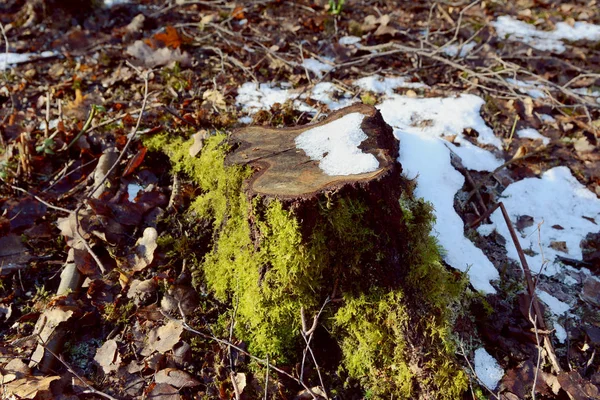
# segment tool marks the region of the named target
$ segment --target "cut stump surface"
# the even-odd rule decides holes
[[[386,124],[378,110],[371,106],[363,104],[355,104],[335,112],[319,123],[304,126],[278,129],[259,126],[252,126],[240,129],[232,134],[230,139],[237,147],[226,159],[227,164],[249,164],[256,168],[256,172],[248,183],[251,194],[255,194],[285,199],[311,197],[318,193],[338,189],[346,185],[360,185],[384,178],[400,166],[396,161],[398,154],[398,142],[393,135],[391,127]],[[343,157],[337,157],[338,167],[352,171],[352,164],[373,156],[377,160],[376,167],[368,172],[340,175],[333,175],[326,173],[321,164],[325,161],[310,157],[304,149],[298,147],[298,137],[309,130],[320,128],[319,133],[329,136],[336,133],[328,131],[330,124],[333,130],[340,128],[332,123],[356,112],[364,116],[359,128],[367,136],[360,143],[353,153],[345,153]],[[327,157],[328,152],[323,152],[321,159]],[[332,141],[329,146],[340,145]],[[326,147],[328,138],[323,138]],[[334,146],[331,152],[337,152]]]

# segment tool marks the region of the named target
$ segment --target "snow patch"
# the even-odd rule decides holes
[[[553,325],[554,325],[555,334],[557,338],[557,339],[561,344],[566,342],[567,337],[567,333],[563,326],[555,321],[554,321]]]
[[[483,348],[480,348],[475,351],[474,362],[474,367],[477,377],[485,386],[491,390],[495,389],[502,378],[504,374],[504,370],[499,365],[495,359]]]
[[[543,98],[547,97],[546,93],[548,89],[543,85],[539,83],[531,81],[523,81],[515,79],[509,78],[505,80],[509,83],[514,85],[518,87],[519,92],[527,94],[534,99]]]
[[[462,47],[459,45],[448,45],[442,48],[442,52],[447,55],[451,57],[456,57],[459,53],[460,49],[460,57],[464,57],[470,53],[476,46],[476,42],[469,42],[462,45]]]
[[[106,7],[112,7],[116,5],[126,4],[130,3],[130,0],[104,0],[104,3]]]
[[[518,137],[523,138],[525,138],[535,140],[542,140],[543,145],[547,145],[550,141],[550,139],[540,134],[536,129],[530,128],[526,128],[524,129],[518,130],[516,133]]]
[[[543,275],[553,276],[565,268],[554,260],[559,255],[578,260],[582,260],[581,240],[589,233],[598,231],[598,225],[590,220],[600,221],[600,199],[576,180],[567,167],[562,166],[553,168],[542,174],[541,178],[526,178],[507,187],[502,194],[502,200],[509,214],[512,223],[516,225],[517,218],[521,215],[532,216],[535,224],[521,232],[519,239],[522,248],[529,251],[525,256],[532,271],[538,271],[547,260],[547,267],[542,270]],[[519,257],[499,209],[492,214],[491,219],[499,233],[507,240],[506,248],[508,257],[518,261]],[[537,225],[542,222],[540,244],[538,240]],[[543,257],[540,249],[540,245],[543,250]]]
[[[471,282],[476,289],[488,293],[496,293],[490,281],[499,279],[498,271],[480,249],[464,236],[464,223],[454,208],[454,197],[464,184],[464,177],[451,166],[451,149],[461,157],[465,167],[479,171],[492,171],[502,163],[493,154],[474,145],[463,137],[463,131],[468,128],[474,129],[479,133],[478,142],[500,147],[501,143],[479,115],[479,110],[484,101],[475,95],[465,95],[455,98],[416,98],[394,95],[378,106],[385,121],[394,128],[394,134],[401,142],[399,159],[406,175],[417,180],[416,196],[423,198],[434,206],[436,217],[433,234],[437,235],[438,242],[446,251],[444,258],[452,267],[468,273]],[[447,135],[456,135],[454,142],[459,143],[460,148],[440,138]]]
[[[555,120],[551,115],[545,114],[540,114],[538,115],[541,121],[548,124],[551,124],[556,122],[556,118]]]
[[[342,36],[338,41],[339,44],[342,45],[352,45],[357,43],[361,41],[362,40],[360,37],[354,36]]]
[[[308,98],[318,101],[328,106],[329,110],[335,110],[349,105],[358,101],[347,93],[343,92],[333,84],[329,82],[322,82],[315,85],[310,92],[304,93],[300,90],[291,88],[291,85],[285,84],[274,85],[266,83],[259,84],[252,82],[246,82],[238,90],[238,94],[236,98],[236,104],[241,107],[243,111],[251,115],[261,110],[268,110],[276,103],[284,104],[287,101],[292,101],[295,109],[304,112],[315,113],[316,109],[305,102]],[[246,121],[251,122],[251,118],[246,117],[242,122]]]
[[[379,168],[379,163],[373,154],[364,153],[357,147],[368,137],[360,127],[365,116],[360,113],[351,113],[330,123],[305,131],[295,139],[296,146],[304,151],[313,160],[320,161],[319,166],[325,174],[334,176],[358,174],[372,172]]]
[[[384,77],[376,74],[371,76],[365,77],[357,80],[352,84],[366,91],[370,91],[376,93],[384,93],[388,95],[393,95],[394,89],[399,88],[410,88],[414,89],[421,88],[428,88],[427,85],[417,82],[410,82],[404,77]]]
[[[566,303],[559,300],[553,296],[546,292],[541,290],[537,290],[536,293],[537,297],[545,304],[546,304],[551,312],[555,315],[561,315],[569,312],[571,307]]]
[[[8,68],[8,66],[16,64],[24,63],[29,62],[31,58],[38,57],[50,57],[55,55],[55,53],[51,51],[45,51],[39,54],[31,53],[6,53],[4,52],[0,53],[0,72]]]
[[[497,20],[491,23],[500,38],[505,38],[511,41],[519,41],[527,44],[534,48],[544,51],[552,51],[560,54],[566,50],[563,40],[574,41],[586,39],[592,41],[600,41],[600,26],[584,22],[575,22],[573,26],[563,22],[558,22],[554,30],[550,31],[545,31],[539,30],[533,25],[520,21],[509,16],[500,16]]]
[[[333,66],[324,63],[318,60],[313,58],[309,58],[304,60],[301,66],[314,73],[317,77],[322,78],[323,74],[333,69]]]

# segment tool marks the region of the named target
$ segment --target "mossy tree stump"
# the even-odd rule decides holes
[[[450,274],[441,263],[437,245],[430,234],[433,217],[430,205],[412,196],[412,183],[401,177],[401,166],[397,161],[399,144],[377,110],[368,105],[354,105],[331,114],[327,119],[313,125],[280,129],[249,127],[236,131],[229,138],[219,133],[206,141],[199,157],[190,157],[191,142],[159,135],[145,141],[150,149],[165,151],[172,159],[175,171],[187,172],[203,191],[191,207],[198,217],[212,222],[214,241],[196,269],[196,279],[204,282],[219,299],[233,303],[236,336],[249,344],[250,351],[280,363],[299,362],[305,345],[301,335],[301,312],[310,321],[330,298],[319,320],[329,338],[327,347],[317,340],[313,343],[315,350],[329,348],[327,358],[338,352],[340,362],[349,376],[357,379],[375,396],[457,398],[467,386],[466,374],[456,364],[451,331],[454,315],[450,312],[465,284]],[[335,137],[340,126],[348,128],[349,119],[352,137],[343,151],[331,144],[346,145]],[[319,135],[331,137],[324,145]]]

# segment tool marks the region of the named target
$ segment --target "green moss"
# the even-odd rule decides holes
[[[372,398],[391,397],[410,398],[413,391],[413,375],[406,360],[405,347],[405,331],[410,320],[403,301],[402,295],[399,291],[384,293],[380,290],[374,290],[370,293],[353,298],[345,298],[345,304],[337,312],[335,318],[335,325],[344,338],[342,344],[345,366],[351,376],[361,380],[362,385],[367,388]]]

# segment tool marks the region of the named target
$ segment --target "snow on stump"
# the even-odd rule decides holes
[[[300,332],[309,330],[315,317],[319,315],[311,346],[320,358],[335,371],[338,364],[376,397],[415,398],[427,393],[438,399],[457,398],[467,386],[467,377],[454,358],[451,330],[452,308],[467,282],[449,273],[441,263],[437,245],[430,235],[433,218],[431,206],[412,195],[413,184],[401,176],[401,165],[396,161],[400,145],[378,111],[368,105],[351,105],[312,125],[279,129],[256,126],[243,128],[229,135],[217,134],[204,139],[200,153],[196,155],[197,142],[158,135],[145,141],[149,149],[164,151],[170,156],[175,170],[187,173],[202,191],[190,208],[212,231],[207,252],[193,269],[195,283],[209,288],[217,299],[232,304],[235,337],[248,343],[250,352],[259,356],[266,356],[280,364],[300,362],[306,344]],[[319,383],[313,374],[309,388]],[[220,318],[227,325],[232,318]]]

